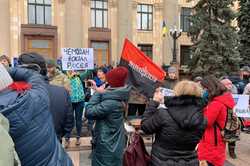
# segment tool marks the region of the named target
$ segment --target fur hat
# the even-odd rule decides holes
[[[113,69],[106,74],[106,79],[110,87],[121,87],[125,85],[128,75],[128,71],[127,68],[123,67],[118,67],[114,69]]]
[[[12,84],[13,82],[13,80],[6,69],[1,63],[0,65],[0,91],[6,88]]]

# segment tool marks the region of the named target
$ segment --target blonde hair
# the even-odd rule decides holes
[[[174,92],[175,96],[184,96],[184,95],[200,97],[202,96],[202,90],[201,86],[197,83],[192,81],[185,80],[183,81],[182,81],[176,84],[176,86],[174,88]]]

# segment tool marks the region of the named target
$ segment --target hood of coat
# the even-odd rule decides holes
[[[233,109],[234,105],[235,107],[235,102],[231,93],[229,92],[224,93],[223,95],[215,97],[215,98],[212,100],[217,101],[223,104],[227,107],[231,109]]]
[[[102,100],[113,100],[128,101],[129,95],[131,88],[130,86],[123,86],[125,87],[113,88],[107,88],[106,92],[105,90],[105,93],[102,94]]]
[[[203,114],[203,110],[205,105],[202,99],[194,96],[178,96],[180,97],[176,97],[168,98],[166,102],[165,100],[165,105],[167,106],[168,110],[167,110],[174,121],[178,124],[180,128],[185,129],[193,129],[195,128],[204,126],[204,128],[206,124],[206,120]]]

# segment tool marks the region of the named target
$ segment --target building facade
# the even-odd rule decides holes
[[[48,58],[58,59],[61,55],[61,48],[70,47],[76,48],[79,47],[87,48],[89,47],[94,48],[95,63],[99,65],[108,64],[114,65],[118,63],[121,55],[124,39],[128,38],[159,65],[166,64],[170,64],[172,59],[173,39],[168,33],[164,38],[162,34],[162,24],[165,20],[168,29],[176,27],[184,30],[181,37],[178,40],[177,45],[178,61],[181,65],[185,65],[188,58],[189,47],[192,43],[186,33],[189,27],[189,23],[187,18],[195,2],[187,2],[187,0],[91,0],[0,0],[0,18],[1,22],[0,31],[1,36],[0,45],[0,54],[5,54],[11,57],[16,57],[23,52],[38,52]]]

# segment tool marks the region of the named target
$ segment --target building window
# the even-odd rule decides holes
[[[31,24],[43,24],[50,25],[51,23],[51,0],[28,0],[28,23]]]
[[[107,28],[108,26],[108,0],[91,0],[91,25],[92,27],[101,28]]]
[[[181,53],[180,51],[181,56],[180,54],[181,58],[180,57],[181,60],[181,65],[183,66],[184,65],[188,65],[190,63],[191,59],[191,46],[181,46]]]
[[[152,59],[153,57],[153,45],[151,44],[138,44],[139,49],[143,52],[150,58]]]
[[[144,30],[151,31],[153,28],[153,5],[142,4],[138,4],[137,7],[137,29],[140,30]]]
[[[183,32],[188,32],[190,27],[190,23],[189,18],[191,15],[192,10],[191,8],[187,8],[183,7],[182,9],[181,7],[181,16],[180,21],[181,19],[181,24],[180,24],[181,26],[181,30],[182,28]]]

